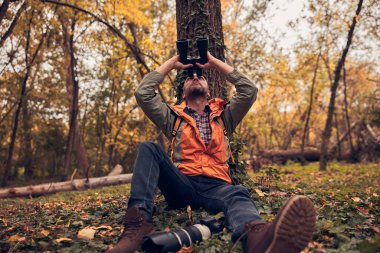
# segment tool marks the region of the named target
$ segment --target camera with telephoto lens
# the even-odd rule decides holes
[[[191,64],[194,66],[191,68],[187,68],[187,73],[189,77],[193,77],[194,72],[196,72],[197,76],[202,76],[203,74],[202,69],[197,66],[196,63],[204,64],[207,63],[208,59],[207,55],[208,47],[208,38],[197,38],[196,41],[197,46],[199,54],[199,57],[188,58],[189,39],[179,40],[177,42],[177,48],[179,52],[180,60],[181,63],[186,64]]]
[[[211,234],[218,233],[222,231],[224,227],[221,221],[216,219],[213,217],[208,217],[196,221],[197,224],[172,232],[159,232],[145,237],[142,246],[142,250],[145,252],[158,252],[162,253],[171,252],[175,252],[179,251],[183,247],[188,247],[201,241],[206,240],[211,237]]]

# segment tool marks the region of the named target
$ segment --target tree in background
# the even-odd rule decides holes
[[[334,82],[332,83],[330,100],[328,108],[327,118],[325,126],[322,137],[321,149],[320,164],[320,170],[325,171],[327,166],[328,145],[331,134],[332,122],[335,106],[335,101],[336,93],[341,75],[342,68],[346,59],[353,37],[356,24],[359,18],[360,14],[362,8],[363,0],[359,0],[356,11],[349,30],[347,38],[347,42],[341,57],[338,62],[335,68],[334,78]]]

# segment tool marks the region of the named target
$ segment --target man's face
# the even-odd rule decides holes
[[[186,99],[191,99],[195,98],[204,97],[206,98],[210,96],[208,84],[206,80],[203,76],[197,77],[195,74],[193,78],[187,78],[184,85],[183,92],[183,98]]]

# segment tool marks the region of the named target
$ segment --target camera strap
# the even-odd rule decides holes
[[[222,128],[224,134],[228,141],[228,147],[230,155],[231,161],[234,165],[235,163],[234,158],[232,153],[230,145],[230,141],[228,137],[228,133],[225,127],[225,125],[221,117],[219,116],[216,117],[216,118],[219,124]]]

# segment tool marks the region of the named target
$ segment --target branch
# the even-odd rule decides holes
[[[92,17],[97,21],[105,25],[121,39],[122,39],[126,46],[128,48],[131,50],[138,64],[141,64],[147,72],[150,72],[151,70],[148,66],[145,61],[142,57],[142,55],[148,55],[143,53],[142,53],[139,47],[129,42],[127,38],[115,27],[106,21],[91,12],[84,9],[80,7],[67,3],[63,3],[58,1],[52,0],[40,0],[40,1],[68,7],[86,14]],[[166,103],[165,97],[164,96],[162,91],[159,86],[158,88],[159,94],[160,94],[164,102]],[[170,79],[171,82],[174,88],[174,86],[173,81]]]
[[[63,6],[71,8],[86,14],[92,17],[99,22],[105,25],[121,39],[122,39],[125,44],[132,52],[133,53],[138,64],[140,64],[144,67],[147,72],[150,72],[150,68],[148,67],[146,63],[141,56],[141,50],[136,46],[129,42],[127,38],[115,27],[101,18],[91,12],[84,9],[80,7],[67,3],[63,3],[58,1],[52,0],[39,0],[45,3],[46,2]]]
[[[25,10],[26,6],[26,2],[24,2],[18,10],[11,24],[8,29],[3,35],[0,40],[0,48],[2,47],[6,39],[12,34],[13,30],[17,23],[17,22],[21,15],[24,10]]]
[[[3,18],[4,18],[9,7],[10,0],[4,0],[3,4],[0,7],[0,25]]]

